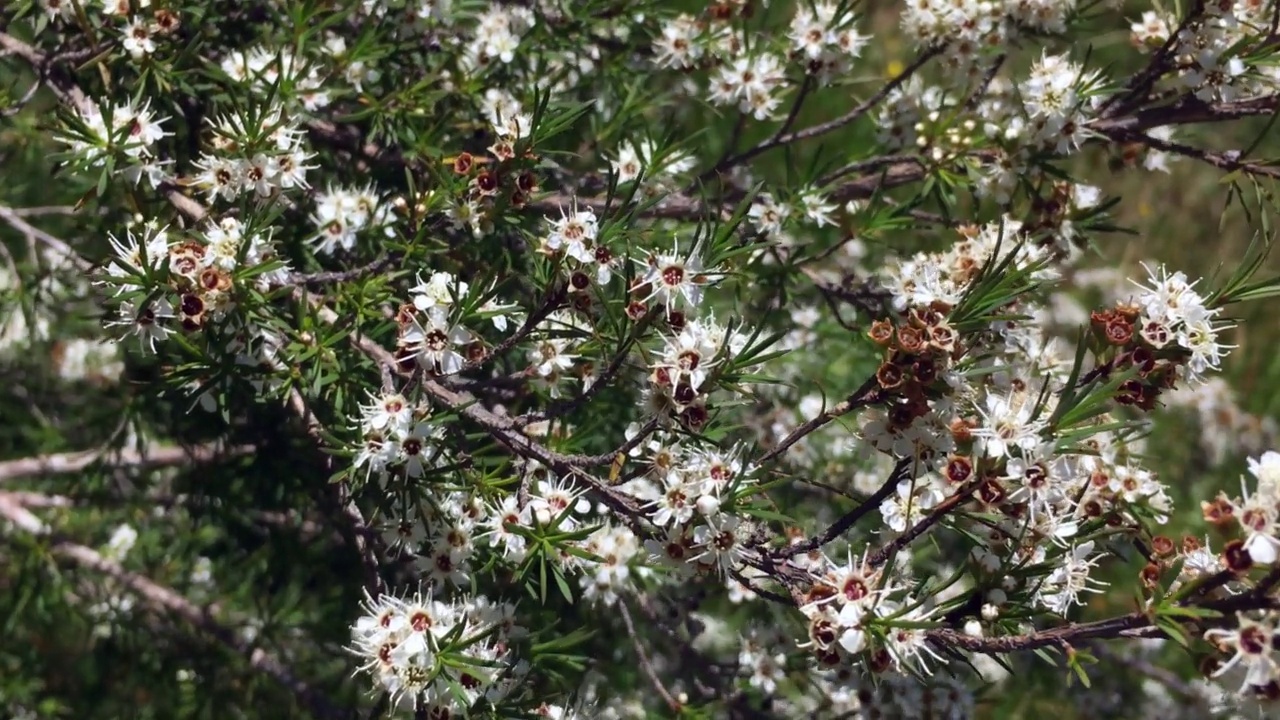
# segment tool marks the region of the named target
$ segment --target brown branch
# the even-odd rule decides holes
[[[968,500],[981,484],[980,480],[975,479],[969,482],[968,486],[956,492],[941,502],[924,518],[901,535],[895,538],[872,554],[867,561],[870,566],[874,568],[884,564],[899,551],[907,546],[917,538],[940,521],[959,505]]]
[[[903,458],[898,461],[889,476],[877,491],[856,507],[841,517],[822,532],[802,542],[781,549],[773,553],[774,557],[781,559],[803,554],[823,547],[841,536],[856,524],[860,519],[879,507],[881,503],[893,494],[898,483],[904,479],[914,463],[913,458]]]
[[[1118,131],[1111,134],[1113,138],[1119,141],[1137,142],[1150,148],[1195,159],[1217,168],[1228,171],[1239,171],[1252,175],[1276,178],[1280,176],[1280,167],[1241,160],[1238,152],[1216,152],[1153,137],[1140,132],[1128,131]]]
[[[592,495],[623,516],[634,520],[642,514],[640,503],[633,497],[609,486],[585,471],[589,468],[611,465],[619,453],[624,454],[641,443],[658,425],[653,420],[639,433],[612,452],[594,456],[561,454],[543,446],[522,432],[515,418],[498,416],[483,407],[469,394],[449,388],[436,379],[423,376],[419,385],[435,403],[480,426],[495,440],[520,457],[535,460],[563,475],[571,475],[583,481],[590,488]],[[392,354],[373,340],[353,330],[349,335],[349,341],[380,367],[388,368],[395,376],[414,378],[416,374],[403,368]],[[322,322],[333,325],[339,321],[336,313],[313,298],[308,299]]]
[[[28,223],[24,218],[25,213],[17,209],[4,206],[0,206],[0,219],[27,237],[42,243],[50,248],[69,262],[78,270],[85,272],[91,269],[92,264],[79,255],[69,244],[59,238]]]
[[[250,666],[268,676],[294,695],[300,705],[308,710],[314,717],[336,720],[352,718],[353,714],[337,707],[325,695],[297,677],[292,670],[263,648],[255,647],[230,628],[220,623],[209,608],[198,607],[176,591],[130,571],[90,548],[53,535],[48,549],[54,556],[75,566],[107,576],[134,595],[154,612],[172,614],[194,628],[206,634],[246,659]],[[35,535],[49,535],[47,526],[26,509],[0,495],[0,516],[8,520],[15,526]]]
[[[1162,126],[1195,124],[1233,120],[1254,116],[1274,114],[1280,107],[1280,93],[1245,100],[1212,104],[1203,102],[1191,95],[1182,96],[1179,100],[1171,104],[1145,109],[1121,117],[1101,118],[1087,123],[1086,127],[1105,135],[1118,130],[1129,130],[1140,131]]]
[[[329,492],[335,505],[339,508],[346,522],[341,525],[340,530],[347,542],[355,548],[360,558],[365,575],[365,590],[374,600],[387,589],[381,574],[381,562],[377,552],[370,540],[371,532],[361,511],[351,496],[349,485],[345,482],[329,484]],[[305,426],[307,433],[322,451],[326,445],[324,440],[325,430],[308,405],[297,387],[291,387],[287,404]],[[326,455],[327,460],[333,458]]]
[[[1164,631],[1155,625],[1155,617],[1145,612],[1135,612],[1123,616],[1085,623],[1072,623],[1054,628],[1017,635],[991,638],[974,637],[951,629],[941,628],[927,631],[928,639],[938,645],[987,654],[1001,654],[1067,644],[1075,644],[1088,639],[1105,639],[1121,637],[1153,637]],[[1274,568],[1249,591],[1224,598],[1206,602],[1183,601],[1179,606],[1208,609],[1224,615],[1255,610],[1272,610],[1280,608],[1280,600],[1270,594],[1280,582],[1280,568]],[[1184,620],[1179,616],[1165,616],[1177,620]],[[1191,624],[1189,619],[1182,624]]]
[[[763,455],[758,462],[762,465],[780,456],[805,437],[823,427],[838,418],[856,410],[873,404],[878,401],[878,382],[872,376],[844,400],[829,408],[794,429],[775,446]]]
[[[930,60],[940,54],[942,47],[931,47],[923,52],[899,74],[887,82],[874,94],[845,114],[832,120],[780,136],[776,135],[748,150],[719,163],[710,172],[703,174],[708,176],[720,173],[772,149],[796,142],[821,136],[846,126],[862,117],[872,110],[892,92],[908,80]]]
[[[1140,72],[1132,76],[1123,91],[1115,94],[1102,105],[1099,111],[1105,115],[1112,114],[1111,110],[1114,106],[1118,113],[1129,109],[1135,104],[1140,104],[1146,99],[1151,89],[1161,76],[1170,69],[1169,61],[1180,41],[1179,36],[1189,25],[1204,14],[1205,0],[1195,0],[1187,14],[1152,57],[1147,66]]]
[[[113,453],[104,449],[52,454],[0,462],[0,482],[40,476],[74,474],[98,463],[105,468],[136,468],[141,470],[198,463],[221,458],[234,458],[253,452],[254,446],[222,447],[216,443],[189,448],[170,446],[151,448],[143,452],[128,450]]]
[[[632,641],[640,666],[642,670],[658,694],[666,703],[669,709],[674,713],[680,713],[682,705],[671,694],[662,683],[645,651],[642,643],[637,634],[631,614],[625,602],[621,600],[617,604],[629,637]]]
[[[311,273],[293,273],[288,280],[289,284],[311,286],[329,284],[337,284],[375,275],[390,268],[398,262],[399,258],[392,254],[387,254],[363,265],[346,270],[336,271],[322,271]]]

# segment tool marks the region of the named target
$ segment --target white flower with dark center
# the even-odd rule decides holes
[[[424,282],[419,275],[417,285],[410,289],[410,294],[414,305],[419,311],[429,312],[438,308],[445,309],[451,308],[457,301],[467,296],[469,292],[469,284],[456,278],[449,272],[433,272],[428,279]]]
[[[650,289],[646,301],[656,298],[671,311],[679,304],[692,310],[697,308],[701,303],[704,287],[712,281],[704,270],[696,250],[687,258],[680,258],[677,247],[670,255],[651,255],[645,262],[647,270],[641,281]]]
[[[592,263],[595,259],[593,250],[598,231],[595,213],[590,209],[580,211],[575,208],[567,213],[562,209],[561,218],[552,222],[552,229],[545,241],[546,247],[554,252],[563,249],[568,256],[582,263]]]
[[[1277,633],[1273,620],[1269,619],[1259,622],[1237,612],[1237,626],[1233,628],[1212,628],[1205,632],[1204,639],[1216,645],[1224,653],[1232,653],[1229,659],[1216,669],[1212,676],[1219,677],[1239,665],[1244,665],[1246,673],[1240,691],[1253,686],[1260,687],[1269,684],[1279,669],[1272,653]]]
[[[1035,402],[1027,396],[1004,396],[993,393],[987,396],[985,406],[978,409],[983,424],[973,430],[973,435],[979,439],[979,445],[987,456],[998,458],[1010,456],[1015,448],[1030,453],[1040,442],[1040,433],[1046,425],[1045,419],[1032,420]]]
[[[531,493],[529,505],[534,517],[540,525],[547,526],[564,514],[558,529],[569,531],[576,529],[578,523],[574,516],[584,514],[590,511],[591,503],[584,495],[584,490],[574,486],[572,480],[567,477],[554,483],[544,480],[538,480],[536,492]],[[572,509],[566,516],[566,511]]]
[[[420,322],[421,316],[416,317],[403,329],[399,343],[426,368],[440,375],[450,375],[461,371],[465,364],[465,360],[459,349],[473,341],[473,335],[465,328],[451,324],[445,311],[437,307],[425,314],[425,323]]]
[[[360,407],[362,418],[361,424],[366,432],[373,431],[399,432],[407,428],[413,414],[413,407],[404,396],[398,393],[390,393],[373,396],[374,402]]]
[[[399,439],[399,444],[397,460],[403,464],[406,475],[412,478],[422,477],[430,466],[434,463],[439,450],[436,443],[443,435],[443,429],[425,421],[420,421]]]

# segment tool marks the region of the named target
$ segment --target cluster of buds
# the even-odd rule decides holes
[[[1118,389],[1115,398],[1119,404],[1135,406],[1147,411],[1153,410],[1159,396],[1163,391],[1173,388],[1177,379],[1177,366],[1186,359],[1186,353],[1170,343],[1171,337],[1169,329],[1156,320],[1142,321],[1139,308],[1119,303],[1114,308],[1091,312],[1091,328],[1102,349],[1099,356],[1110,358],[1094,371],[1105,378],[1115,372],[1133,371],[1135,376],[1123,382]]]
[[[1245,572],[1253,566],[1253,562],[1243,547],[1243,540],[1234,540],[1224,545],[1221,552],[1215,555],[1203,541],[1195,536],[1185,535],[1180,542],[1163,535],[1155,535],[1144,549],[1148,562],[1139,572],[1139,582],[1146,591],[1155,590],[1173,569],[1178,572],[1169,585],[1168,592],[1172,594],[1188,583],[1201,583],[1217,576],[1225,569],[1237,574]],[[1230,592],[1226,585],[1211,582],[1200,586],[1199,593],[1208,600],[1219,599],[1229,596]],[[1201,503],[1210,507],[1213,503]]]
[[[971,119],[966,119],[956,125],[951,118],[936,110],[927,113],[923,119],[915,123],[913,128],[916,147],[934,163],[947,163],[958,159],[970,150],[977,135],[977,123]]]
[[[183,241],[170,249],[170,281],[179,295],[179,302],[176,307],[181,327],[187,331],[195,331],[203,327],[207,313],[219,314],[229,305],[229,291],[233,285],[230,273],[216,266],[205,266],[205,246],[195,241]]]
[[[467,152],[462,152],[448,161],[454,173],[459,176],[469,178],[469,191],[472,199],[483,202],[492,201],[500,196],[505,197],[513,208],[523,208],[538,189],[538,178],[532,171],[517,167],[515,146],[507,139],[500,139],[488,149],[494,157],[476,157]],[[527,162],[534,162],[538,158],[527,148],[520,157]]]
[[[107,272],[121,292],[129,288],[154,289],[148,274],[165,283],[165,290],[138,308],[128,302],[121,304],[122,324],[132,324],[135,332],[147,343],[167,337],[174,322],[189,333],[205,328],[210,320],[221,320],[234,305],[235,274],[237,270],[272,263],[276,268],[256,273],[254,281],[261,289],[282,283],[287,279],[288,269],[279,259],[274,243],[267,234],[250,230],[233,217],[208,225],[201,236],[175,242],[170,239],[168,229],[147,230],[148,238],[139,238],[131,231],[124,241],[111,237],[111,244],[116,256]]]
[[[875,374],[882,394],[897,396],[920,406],[922,413],[928,411],[927,391],[932,388],[957,351],[957,334],[947,321],[946,313],[951,309],[944,304],[936,303],[925,309],[911,308],[907,320],[896,324],[888,318],[873,322],[868,334],[873,341],[885,349],[885,359]]]

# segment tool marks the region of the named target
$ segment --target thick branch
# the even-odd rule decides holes
[[[149,469],[205,462],[222,457],[232,458],[248,454],[254,450],[253,446],[220,447],[217,443],[189,448],[171,446],[151,448],[144,452],[129,450],[113,453],[103,450],[94,450],[46,455],[0,462],[0,482],[38,476],[74,474],[98,463],[105,468],[126,468]]]
[[[248,642],[232,629],[221,624],[207,608],[198,607],[176,591],[130,571],[91,548],[54,536],[48,550],[55,556],[75,566],[107,576],[136,596],[142,603],[155,612],[172,614],[245,658],[250,666],[270,677],[295,696],[299,704],[316,717],[335,720],[346,720],[355,716],[335,706],[326,696],[297,677],[292,670],[267,651]],[[47,527],[28,510],[0,495],[0,516],[8,520],[15,526],[32,534],[47,535]]]

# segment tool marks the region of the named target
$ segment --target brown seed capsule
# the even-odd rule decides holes
[[[212,292],[216,293],[225,292],[231,288],[232,284],[232,279],[230,275],[221,269],[213,267],[202,269],[198,282],[201,288],[208,292]]]
[[[804,595],[806,605],[824,601],[837,596],[837,591],[833,586],[820,582],[814,584]]]
[[[945,353],[949,353],[955,350],[955,334],[953,329],[948,325],[944,324],[940,324],[929,328],[929,341],[930,345]]]
[[[500,184],[497,174],[491,171],[484,171],[477,175],[474,181],[474,186],[479,195],[483,197],[489,197],[497,194]]]
[[[682,382],[674,388],[673,397],[676,402],[682,405],[689,405],[696,399],[697,393],[688,382]]]
[[[1201,543],[1199,539],[1190,535],[1185,535],[1182,540],[1182,552],[1185,554],[1191,554],[1201,549]]]
[[[1116,305],[1114,310],[1114,314],[1132,325],[1137,322],[1141,314],[1141,309],[1138,305],[1129,304],[1121,302]]]
[[[1162,559],[1170,557],[1175,553],[1176,547],[1172,539],[1162,535],[1157,535],[1152,538],[1151,547],[1153,554]]]
[[[181,298],[179,307],[182,315],[194,318],[203,315],[206,306],[203,299],[192,293],[186,293]]]
[[[871,654],[869,661],[869,666],[872,672],[879,674],[888,670],[893,665],[893,659],[891,654],[884,648],[880,648]]]
[[[708,409],[703,405],[699,404],[692,404],[680,413],[680,418],[687,429],[696,431],[704,427],[709,417]]]
[[[489,151],[497,161],[504,162],[515,158],[515,151],[511,143],[505,140],[500,140],[488,148]]]
[[[968,457],[959,455],[954,455],[949,457],[945,470],[945,476],[951,484],[958,485],[963,483],[970,479],[973,473],[973,466],[971,461]]]
[[[671,369],[666,366],[657,366],[651,371],[650,380],[651,383],[660,387],[670,387],[672,383],[671,374]]]
[[[913,410],[908,403],[900,402],[891,407],[888,412],[888,418],[891,429],[904,429],[910,426],[914,421],[916,416]]]
[[[1138,370],[1139,377],[1147,377],[1156,368],[1156,358],[1149,348],[1139,346],[1135,348],[1125,356],[1127,363]]]
[[[1209,523],[1220,526],[1229,524],[1234,522],[1234,511],[1230,503],[1225,500],[1225,498],[1219,497],[1212,501],[1202,501],[1201,506],[1204,520]]]
[[[1240,539],[1234,539],[1224,545],[1221,558],[1226,568],[1237,574],[1246,572],[1254,565],[1253,560],[1244,546],[1244,541]]]
[[[897,330],[897,345],[904,352],[910,355],[915,355],[921,353],[924,348],[924,336],[921,330],[910,326],[900,326]]]
[[[877,381],[883,389],[888,390],[894,389],[900,387],[905,379],[905,375],[901,367],[892,362],[884,362],[877,371],[876,376]]]
[[[734,15],[734,6],[732,2],[718,2],[711,5],[708,9],[708,13],[713,20],[726,21],[733,19]]]
[[[962,443],[970,442],[973,438],[972,430],[977,426],[972,422],[963,418],[954,418],[950,424],[949,429],[952,436],[956,443]]]
[[[892,342],[894,334],[894,326],[889,320],[878,320],[873,322],[868,334],[872,341],[882,346],[887,346]]]
[[[1115,397],[1116,402],[1123,405],[1136,405],[1143,400],[1144,393],[1143,384],[1138,380],[1133,379],[1123,382],[1116,392]]]
[[[466,175],[470,173],[474,166],[474,158],[469,152],[462,152],[453,160],[453,171],[459,175]]]
[[[158,34],[169,34],[177,30],[180,26],[180,20],[178,15],[171,10],[167,9],[159,9],[154,12],[153,17]]]
[[[1121,318],[1116,318],[1104,325],[1104,338],[1111,344],[1117,346],[1123,346],[1128,344],[1133,338],[1133,326],[1127,321]]]
[[[1148,563],[1140,572],[1140,580],[1146,589],[1151,589],[1157,586],[1160,580],[1161,570],[1160,566],[1154,563]]]
[[[1210,677],[1214,675],[1221,666],[1222,662],[1221,658],[1215,655],[1209,654],[1202,658],[1198,665],[1198,671],[1205,677]]]
[[[632,301],[627,306],[626,311],[627,317],[633,321],[638,321],[645,317],[648,313],[649,309],[646,303],[639,301]]]
[[[835,667],[841,665],[842,659],[839,651],[832,649],[820,649],[815,652],[816,658],[819,664],[826,667]]]
[[[911,373],[913,378],[919,385],[927,387],[933,384],[937,378],[937,367],[933,359],[928,357],[923,357],[912,363]]]
[[[993,478],[986,478],[979,487],[976,494],[981,501],[988,506],[995,506],[1003,502],[1006,496],[1005,490],[999,481]]]

